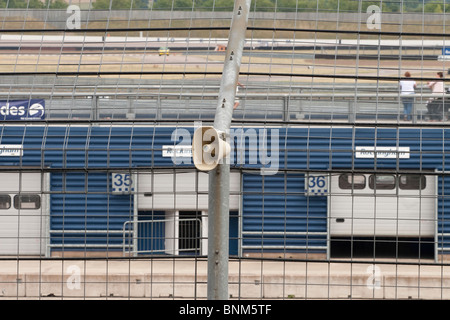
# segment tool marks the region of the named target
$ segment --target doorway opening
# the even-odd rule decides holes
[[[194,254],[196,255],[201,254],[201,242],[202,232],[201,227],[202,211],[179,211],[178,240],[178,247],[180,254]]]
[[[413,259],[434,259],[434,238],[409,238],[379,237],[332,237],[330,243],[330,258],[390,258]]]

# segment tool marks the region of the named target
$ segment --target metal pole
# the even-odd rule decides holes
[[[208,243],[208,283],[207,296],[209,300],[228,300],[228,294],[229,219],[229,203],[230,169],[229,163],[224,159],[220,164],[209,173],[209,188]],[[222,76],[218,102],[215,115],[214,128],[220,132],[228,133],[231,125],[234,101],[245,40],[245,34],[247,27],[248,17],[251,0],[236,0],[231,25],[230,32]]]

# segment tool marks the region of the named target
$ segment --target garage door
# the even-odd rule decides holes
[[[156,172],[152,173],[140,173],[138,176],[138,210],[208,210],[208,196],[209,182],[208,173],[200,172]],[[230,173],[230,210],[239,210],[240,186],[240,173],[236,172]]]
[[[9,255],[42,255],[45,251],[45,219],[46,215],[44,214],[45,200],[41,179],[41,173],[27,172],[23,173],[15,172],[10,172],[6,173],[0,173],[0,179],[2,182],[0,185],[0,254]]]
[[[332,176],[331,180],[330,217],[330,236],[367,236],[408,237],[433,237],[435,232],[435,216],[436,188],[435,177],[430,175],[402,174],[359,174],[346,173]]]

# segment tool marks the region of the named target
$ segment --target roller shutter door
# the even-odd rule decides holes
[[[41,180],[41,173],[22,172],[8,172],[6,173],[0,173],[0,179],[2,182],[0,185],[0,254],[9,255],[42,255],[45,251],[45,220],[44,208],[46,203]]]
[[[436,220],[435,221],[436,186],[435,177],[431,175],[398,175],[393,173],[381,174],[349,174],[332,175],[331,182],[330,229],[330,236],[358,236],[419,237],[434,237]]]

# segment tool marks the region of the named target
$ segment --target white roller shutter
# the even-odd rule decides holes
[[[138,210],[208,210],[208,173],[200,172],[180,172],[178,173],[142,173],[138,175]],[[240,173],[230,173],[230,210],[238,210],[239,206],[240,178]]]
[[[347,185],[340,184],[339,180],[342,175],[333,175],[331,179],[331,186],[329,211],[331,236],[367,236],[408,237],[433,237],[435,233],[435,223],[436,181],[434,175],[422,176],[421,187],[414,189],[402,188],[399,181],[405,176],[392,174],[384,174],[379,177],[381,181],[378,189],[371,187],[371,181],[373,181],[373,175],[354,174],[352,183],[350,173]],[[388,187],[392,183],[393,188]]]
[[[45,251],[46,237],[45,235],[47,214],[45,214],[46,208],[46,198],[43,194],[45,182],[41,177],[41,172],[5,172],[0,174],[0,216],[0,254],[9,255],[42,255]]]

